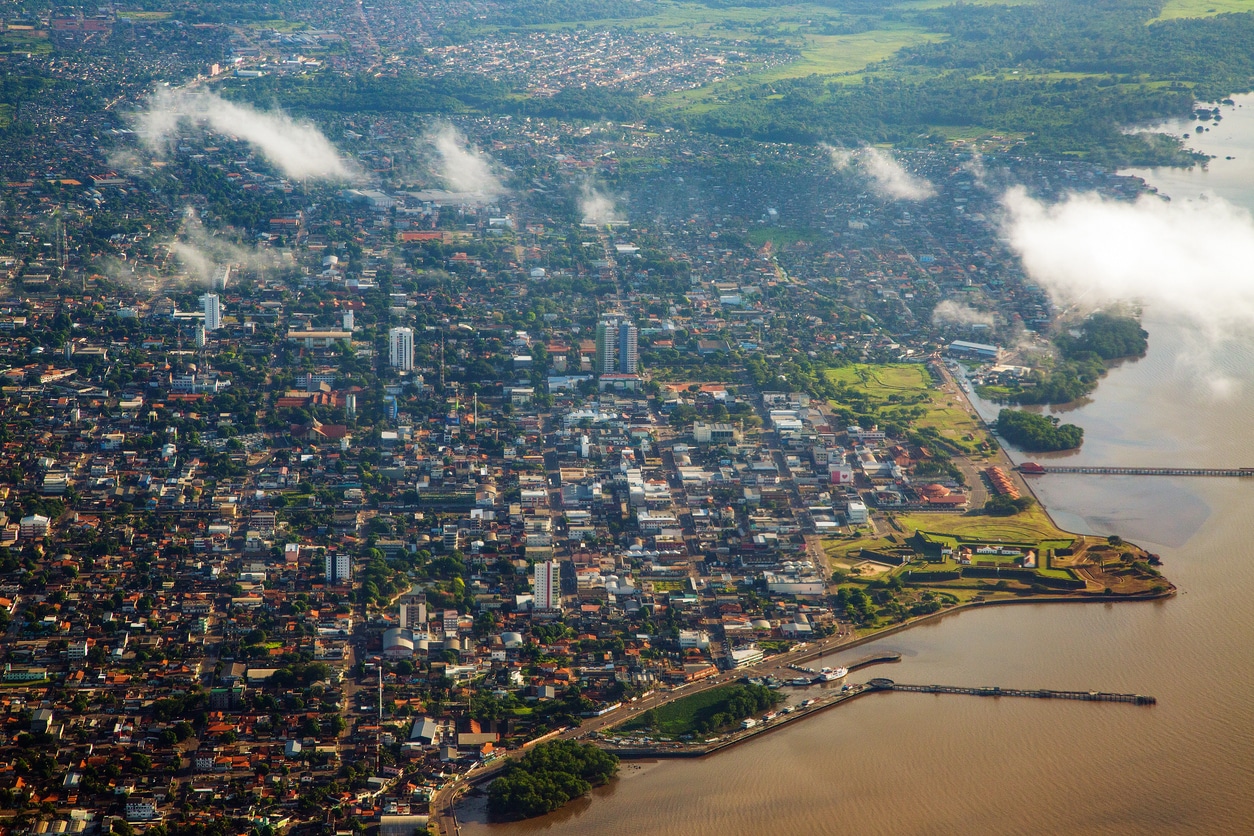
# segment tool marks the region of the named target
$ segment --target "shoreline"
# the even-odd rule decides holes
[[[866,635],[855,637],[831,647],[809,648],[796,653],[780,654],[769,658],[754,669],[767,667],[772,660],[784,658],[798,662],[823,658],[847,651],[968,610],[999,606],[1066,603],[1075,604],[1160,601],[1174,597],[1179,590],[1168,578],[1161,577],[1167,588],[1159,592],[1120,594],[1082,590],[1055,595],[1027,594],[965,602],[937,612],[911,618],[898,624],[888,626]],[[866,693],[866,689],[860,688],[803,712],[797,712],[766,725],[759,725],[736,735],[735,740],[701,751],[658,751],[651,754],[622,754],[623,759],[646,760],[654,758],[707,757],[770,732]],[[1047,505],[1043,503],[1031,484],[1017,469],[1000,437],[996,435],[972,402],[970,396],[943,364],[938,364],[948,382],[958,394],[970,415],[983,426],[997,446],[997,451],[989,456],[990,466],[1001,466],[1018,481],[1059,531],[1076,537],[1101,536],[1070,531],[1059,525]],[[703,688],[674,697],[679,699]],[[1134,543],[1128,543],[1141,551],[1146,551]],[[613,724],[601,730],[613,729]]]
[[[1077,604],[1160,601],[1174,597],[1179,590],[1168,578],[1161,577],[1167,588],[1159,592],[1120,594],[1084,590],[1053,595],[1004,593],[1007,597],[965,602],[937,612],[919,616],[828,646],[809,648],[793,653],[777,654],[742,672],[744,677],[778,667],[786,662],[800,662],[829,657],[969,610],[999,606],[1066,603]],[[619,750],[598,740],[586,741],[587,734],[607,732],[627,719],[584,733],[577,727],[552,733],[548,737],[571,738],[597,746],[627,761],[653,761],[710,757],[875,691],[863,684],[855,684],[849,692],[839,692],[827,700],[749,729],[735,732],[729,740],[722,740],[713,745],[688,748],[687,744],[676,744],[674,748],[644,748]],[[1002,441],[992,430],[948,369],[941,364],[946,378],[960,396],[967,409],[996,443],[997,449],[988,459],[990,466],[1003,466],[1026,490],[1058,531],[1077,537],[1093,536],[1070,531],[1061,526],[1030,484],[1017,469]],[[436,791],[436,796],[451,789],[453,796],[437,807],[433,796],[430,814],[433,821],[452,824],[454,830],[439,829],[444,833],[461,832],[455,809],[462,793],[490,778],[495,768],[474,776],[468,773]],[[702,691],[731,684],[722,677],[701,688],[672,692],[673,699],[662,700],[656,705],[662,705]]]

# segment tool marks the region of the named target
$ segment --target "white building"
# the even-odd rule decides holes
[[[158,812],[155,800],[152,796],[130,796],[127,801],[125,807],[125,816],[127,821],[149,821],[158,817]]]
[[[406,629],[414,631],[425,631],[427,623],[427,605],[425,593],[414,590],[400,598],[399,617],[400,627]]]
[[[328,554],[325,559],[325,581],[330,584],[347,583],[351,578],[352,563],[350,554]]]
[[[629,320],[613,318],[598,322],[596,330],[596,370],[598,374],[635,374],[638,370],[638,329]]]
[[[219,295],[211,293],[201,295],[200,300],[204,314],[204,328],[206,332],[216,330],[221,327],[221,309]]]
[[[396,327],[389,329],[389,362],[391,367],[406,371],[412,370],[414,363],[414,351],[413,330],[405,327]]]
[[[21,539],[34,539],[46,536],[49,528],[50,520],[47,516],[36,514],[21,518],[19,531]]]
[[[534,568],[533,599],[533,610],[559,610],[561,606],[560,566],[556,561],[549,560],[536,563]]]

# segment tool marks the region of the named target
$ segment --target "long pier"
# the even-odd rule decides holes
[[[875,690],[890,691],[905,691],[940,694],[957,694],[992,697],[1021,697],[1045,699],[1061,699],[1106,702],[1118,702],[1139,705],[1156,705],[1156,697],[1136,694],[1123,694],[1093,691],[1061,691],[1045,689],[1030,690],[1001,688],[996,686],[974,687],[967,687],[936,685],[914,685],[898,683],[886,678],[874,678],[867,683],[868,688]]]
[[[1201,477],[1233,477],[1237,478],[1254,477],[1254,468],[1197,468],[1077,466],[1038,465],[1030,469],[1021,466],[1019,470],[1023,475],[1065,474],[1114,475],[1156,476]]]

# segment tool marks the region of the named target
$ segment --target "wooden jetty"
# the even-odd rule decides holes
[[[1023,475],[1068,474],[1099,475],[1160,476],[1242,478],[1254,477],[1254,468],[1190,468],[1168,467],[1122,467],[1041,465],[1034,463],[1026,463],[1018,468]]]
[[[875,678],[866,683],[869,689],[885,691],[905,691],[940,694],[957,694],[992,697],[1021,697],[1045,699],[1061,699],[1106,702],[1118,702],[1139,705],[1156,705],[1156,697],[1135,694],[1123,694],[1093,691],[1062,691],[1046,689],[1011,689],[994,686],[970,687],[935,685],[916,685],[897,683],[887,678]]]

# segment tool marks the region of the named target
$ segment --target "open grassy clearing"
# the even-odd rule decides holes
[[[693,694],[650,710],[628,720],[615,729],[622,732],[649,731],[663,737],[677,737],[714,731],[715,726],[727,727],[738,724],[740,719],[765,709],[781,698],[764,688],[747,688],[743,684],[721,686]],[[721,714],[724,722],[712,722]],[[756,699],[749,693],[756,692]]]
[[[1206,17],[1227,13],[1245,13],[1254,11],[1254,4],[1248,0],[1167,0],[1160,15],[1153,22],[1185,18],[1193,18]]]
[[[751,230],[745,237],[748,242],[760,247],[770,241],[775,248],[787,246],[801,241],[812,242],[825,240],[825,234],[815,230],[782,228],[784,227],[766,227]]]
[[[859,364],[828,370],[825,375],[836,385],[843,384],[856,394],[864,398],[875,414],[882,414],[885,420],[890,420],[914,407],[923,411],[919,417],[907,420],[916,429],[932,428],[958,448],[971,452],[988,436],[981,422],[964,408],[963,399],[959,393],[947,393],[937,389],[927,368],[921,364],[898,363],[873,365]],[[852,406],[834,400],[834,406]]]
[[[984,515],[920,514],[901,514],[896,516],[897,523],[907,532],[907,536],[917,530],[938,534],[958,536],[971,540],[983,540],[1025,543],[1049,543],[1046,548],[1062,548],[1074,541],[1076,537],[1057,528],[1040,505],[1034,505],[1027,510],[1010,517],[1000,517]]]
[[[737,92],[764,84],[791,78],[801,78],[818,74],[861,83],[860,71],[877,62],[887,59],[905,47],[941,39],[943,35],[907,25],[895,25],[870,31],[846,35],[803,35],[799,60],[757,72],[740,75],[717,83],[666,95],[659,100],[672,107],[695,113],[712,109],[720,99]]]
[[[901,0],[893,5],[894,9],[909,10],[928,10],[955,5],[958,0]],[[970,6],[1015,6],[1035,4],[1039,0],[963,0],[964,4]]]
[[[293,32],[303,30],[307,28],[307,24],[301,21],[288,21],[280,18],[276,19],[257,21],[253,21],[246,24],[248,28],[259,30],[271,30],[281,32]]]
[[[0,43],[5,47],[4,52],[27,52],[38,55],[46,55],[51,53],[52,47],[45,32],[19,31],[9,31],[0,38]]]

